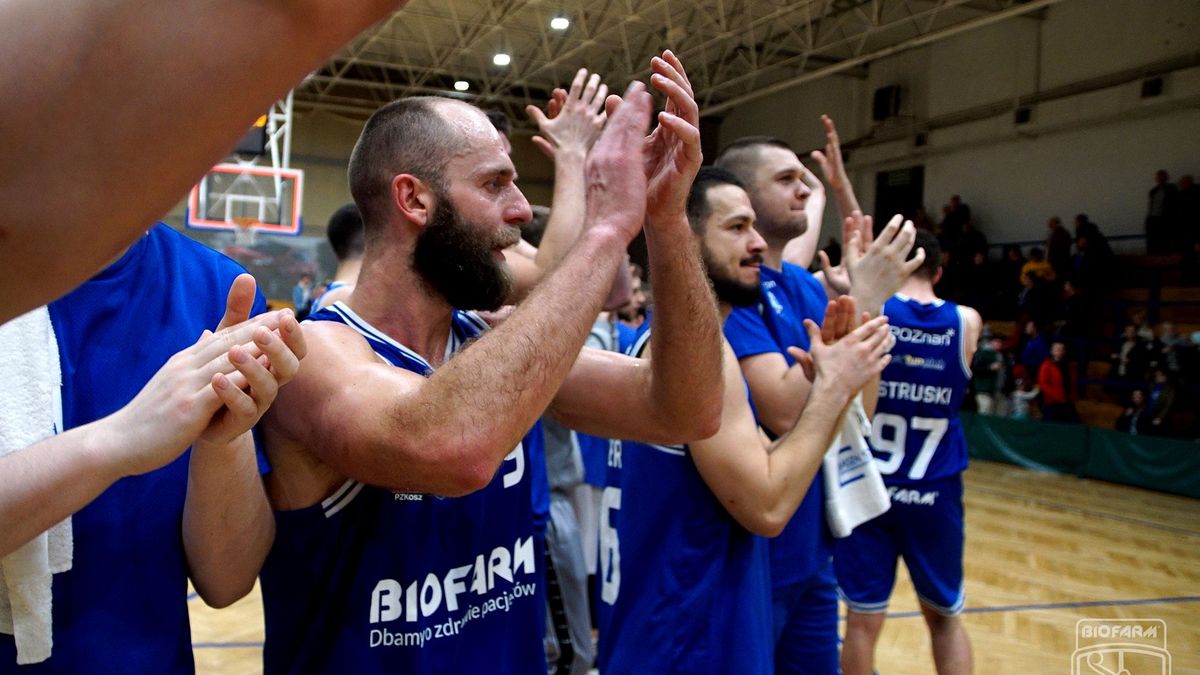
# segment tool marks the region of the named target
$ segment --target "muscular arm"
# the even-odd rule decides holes
[[[648,190],[646,239],[657,310],[654,314],[651,347],[659,356],[636,372],[637,377],[604,378],[590,356],[582,357],[555,400],[554,412],[570,426],[599,436],[680,443],[716,433],[719,422],[723,381],[721,373],[721,328],[716,307],[686,215],[686,196],[701,162],[697,109],[683,66],[673,54],[666,52],[652,61],[652,84],[668,96],[667,108],[659,117],[660,125],[646,141],[648,152]],[[611,402],[629,401],[642,410],[630,416],[616,415]]]
[[[449,496],[466,494],[487,485],[503,460],[544,411],[566,377],[596,318],[626,246],[643,222],[646,178],[640,170],[640,143],[649,121],[650,95],[636,82],[612,117],[588,161],[587,229],[567,255],[505,322],[450,359],[427,379],[381,363],[359,336],[343,326],[318,324],[306,328],[311,339],[310,361],[268,416],[268,449],[286,441],[301,442],[337,474],[399,490],[429,492]],[[318,485],[289,496],[293,503],[310,504],[323,496]]]
[[[0,322],[57,297],[77,285],[113,258],[174,204],[199,177],[231,148],[257,116],[344,43],[401,4],[395,0],[323,0],[247,2],[228,0],[151,3],[129,0],[83,3],[60,0],[10,0],[0,4],[0,25],[12,28],[0,42],[0,90],[5,91],[0,123],[6,138],[0,152]],[[56,217],[47,219],[43,202],[28,199],[29,194],[55,194]],[[216,104],[206,83],[221,82],[221,96]]]

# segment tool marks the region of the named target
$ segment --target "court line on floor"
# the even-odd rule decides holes
[[[1135,606],[1161,604],[1193,603],[1200,602],[1200,596],[1177,596],[1175,597],[1130,599],[1123,600],[1078,601],[1074,602],[1047,603],[985,607],[968,607],[963,610],[963,614],[975,614],[1065,609],[1073,609],[1101,607]],[[914,618],[922,616],[920,610],[888,613],[887,618]],[[841,620],[845,619],[844,615]]]
[[[1160,604],[1172,604],[1200,602],[1200,596],[1176,596],[1176,597],[1089,601],[998,606],[990,607],[967,607],[962,614],[973,614],[1064,609],[1149,605]],[[194,649],[251,648],[262,648],[263,642],[201,642],[192,644]],[[921,617],[921,611],[887,613],[887,617],[899,619]],[[839,621],[845,621],[845,615],[839,617]]]
[[[1194,537],[1200,537],[1200,531],[1176,527],[1138,518],[1105,511],[1100,511],[1074,506],[1060,502],[1036,497],[1031,497],[1006,490],[974,486],[968,486],[966,491],[1012,498],[1063,511],[1104,518],[1177,534]]]

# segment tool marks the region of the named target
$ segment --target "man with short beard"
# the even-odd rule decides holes
[[[652,85],[669,98],[656,131],[646,139],[651,99],[640,82],[609,104],[609,121],[587,160],[586,226],[577,243],[503,323],[491,330],[470,310],[498,308],[511,284],[502,253],[531,214],[499,135],[479,109],[460,101],[427,97],[398,100],[378,110],[367,123],[350,159],[349,184],[366,226],[367,246],[361,273],[352,297],[317,314],[304,326],[312,360],[293,383],[295,390],[262,427],[272,467],[267,490],[277,511],[277,539],[262,574],[266,629],[265,672],[545,672],[540,556],[531,506],[531,455],[543,438],[536,420],[548,409],[561,422],[590,433],[667,443],[691,441],[716,432],[721,401],[719,324],[686,227],[686,190],[700,164],[698,111],[681,64],[668,52],[652,61]],[[659,291],[676,310],[658,315],[659,340],[679,345],[651,363],[580,349],[612,283],[620,259],[645,220]]]
[[[816,277],[789,260],[788,245],[814,235],[816,209],[810,209],[815,179],[785,142],[764,136],[737,140],[722,152],[715,165],[730,170],[744,181],[764,239],[761,299],[755,306],[734,308],[723,328],[749,386],[758,423],[775,438],[788,431],[806,404],[812,405],[811,385],[789,350],[793,347],[806,348],[810,342],[802,322],[821,320],[827,300],[826,289]],[[777,672],[784,673],[837,673],[838,667],[837,598],[831,560],[833,538],[825,522],[823,474],[819,472],[784,532],[770,543]],[[900,227],[900,216],[894,217],[875,242],[870,240],[870,219],[845,209],[854,206],[831,120],[825,119],[828,148],[821,159],[846,220],[844,248],[850,293],[864,311],[875,317],[916,264],[903,262],[915,236],[911,222]],[[869,411],[874,403],[869,391],[864,396],[864,405]],[[826,274],[826,282],[834,289],[834,275]],[[835,176],[843,185],[832,183]]]
[[[804,323],[813,343],[811,355],[796,353],[809,366],[814,396],[797,421],[777,442],[767,445],[758,430],[735,354],[726,342],[723,346],[724,403],[720,431],[712,437],[684,445],[665,446],[626,441],[610,453],[601,518],[600,663],[606,673],[677,672],[700,673],[771,673],[774,667],[767,538],[778,535],[800,505],[850,400],[887,365],[890,340],[885,317],[868,320],[856,329],[854,300],[844,297],[826,308],[824,337],[812,320]],[[724,318],[737,306],[748,306],[760,300],[759,274],[765,243],[754,227],[754,212],[741,180],[726,170],[707,168],[700,170],[688,198],[688,219]],[[636,343],[631,353],[642,355],[649,351],[649,334]]]

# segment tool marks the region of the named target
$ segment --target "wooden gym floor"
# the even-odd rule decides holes
[[[1200,501],[1090,480],[1032,472],[1007,465],[975,461],[966,475],[966,573],[967,607],[963,618],[974,647],[975,671],[982,674],[1070,673],[1077,620],[1090,618],[1160,619],[1166,622],[1167,649],[1173,657],[1173,673],[1200,673]],[[198,674],[260,673],[263,632],[258,590],[226,610],[214,611],[195,598],[189,599]],[[877,654],[877,671],[882,675],[934,673],[925,628],[903,566]]]

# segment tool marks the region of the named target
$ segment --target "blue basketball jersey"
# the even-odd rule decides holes
[[[542,634],[546,617],[541,587],[542,536],[536,531],[531,507],[534,460],[544,462],[543,436],[539,421],[501,465],[491,484],[465,497],[445,498],[427,494],[399,493],[349,480],[325,501],[304,509],[276,513],[276,540],[261,574],[266,630],[265,673],[545,673]],[[341,302],[311,315],[310,321],[339,321],[360,333],[380,357],[396,367],[427,376],[434,371],[423,358],[363,321]],[[474,314],[455,311],[447,354],[452,353],[487,328]]]
[[[892,359],[881,376],[878,401],[870,444],[885,482],[890,485],[934,480],[954,475],[964,470],[968,461],[967,448],[958,413],[970,379],[969,364],[966,360],[962,318],[956,304],[944,301],[923,304],[897,294],[886,302],[884,309],[896,342],[891,352]]]
[[[0,673],[187,673],[194,672],[186,595],[188,574],[180,537],[189,458],[187,453],[167,466],[146,474],[120,479],[72,517],[74,552],[72,570],[53,576],[53,652],[46,662],[17,668],[13,636],[0,635]],[[159,223],[130,247],[122,257],[70,293],[48,306],[58,344],[63,377],[62,406],[64,429],[75,428],[111,414],[128,403],[173,354],[194,344],[204,329],[215,329],[224,313],[227,293],[235,277],[245,271],[235,262]],[[255,300],[254,314],[266,311],[261,293]]]
[[[724,326],[725,336],[739,359],[765,353],[781,353],[790,367],[795,362],[785,348],[794,345],[807,350],[810,343],[802,322],[807,317],[819,324],[823,321],[827,298],[824,288],[811,273],[785,261],[779,271],[763,266],[762,271],[762,299],[757,306],[734,308]],[[826,565],[832,550],[832,537],[825,522],[823,469],[819,469],[797,511],[781,534],[770,541],[772,585],[777,589],[793,585],[810,578]]]
[[[626,441],[611,446],[600,514],[600,556],[599,655],[603,673],[770,673],[773,659],[767,540],[749,533],[731,517],[701,477],[686,446],[662,446]]]

